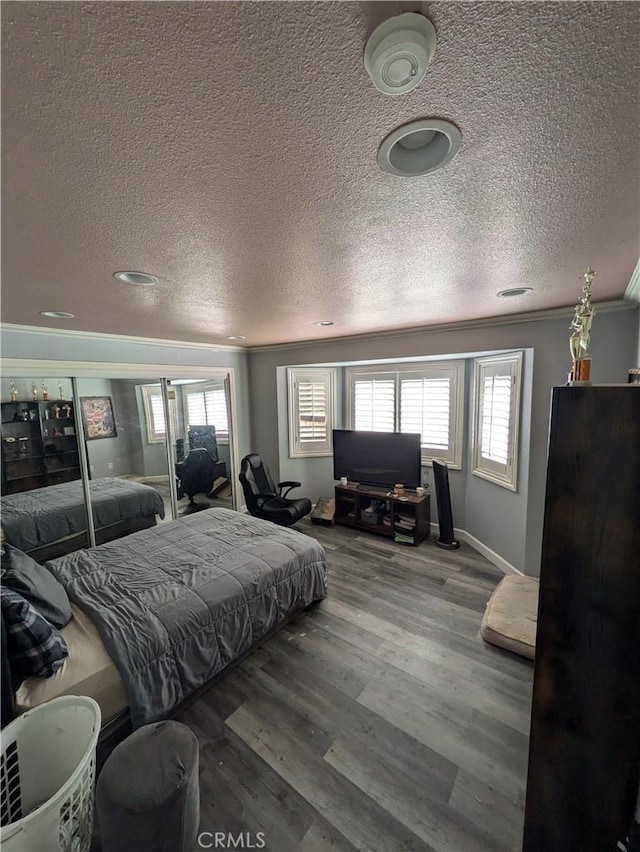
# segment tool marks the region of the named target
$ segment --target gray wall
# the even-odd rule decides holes
[[[278,366],[333,363],[341,364],[359,360],[465,354],[501,350],[532,349],[527,365],[530,398],[524,413],[530,410],[530,427],[525,434],[528,471],[520,470],[520,489],[516,494],[473,476],[473,486],[468,487],[468,457],[461,475],[467,479],[466,485],[453,484],[458,478],[457,472],[451,472],[456,525],[462,526],[517,568],[535,576],[539,571],[546,474],[546,459],[551,387],[565,383],[569,367],[568,328],[574,309],[567,309],[566,316],[445,330],[419,331],[347,340],[338,340],[251,351],[249,357],[252,444],[270,466],[275,478],[284,478],[280,469],[280,450],[282,443],[282,388],[278,391]],[[635,361],[637,342],[637,310],[633,308],[597,313],[592,336],[592,380],[597,383],[625,382],[629,365]],[[319,484],[315,471],[309,468],[314,487]],[[515,528],[509,525],[515,517],[519,519]],[[465,499],[460,507],[461,493]]]
[[[92,440],[86,442],[90,468],[92,478],[115,476],[131,473],[131,448],[128,425],[118,391],[117,382],[107,379],[98,378],[94,379],[82,378],[78,380],[78,391],[80,397],[94,396],[107,396],[111,398],[116,426],[117,437]]]

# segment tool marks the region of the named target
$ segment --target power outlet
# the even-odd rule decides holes
[[[108,465],[108,469],[111,470],[112,470],[114,466],[112,462],[109,462]]]

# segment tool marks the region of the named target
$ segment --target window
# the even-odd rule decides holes
[[[334,401],[334,371],[329,369],[310,368],[305,370],[288,369],[289,429],[289,454],[290,458],[317,456],[332,456],[332,436]]]
[[[186,417],[187,425],[214,425],[216,433],[216,439],[224,443],[229,440],[229,431],[225,385],[209,384],[205,386],[199,382],[197,389],[190,390],[186,385],[184,392],[186,399]]]
[[[166,438],[166,427],[165,414],[161,387],[158,383],[154,385],[145,385],[141,387],[146,423],[148,443],[163,443]],[[169,396],[169,407],[174,433],[176,428],[175,397]]]
[[[406,365],[399,371],[396,364],[381,372],[380,368],[353,368],[348,371],[349,403],[349,427],[357,430],[417,433],[421,434],[422,461],[426,464],[434,458],[442,459],[452,468],[461,468],[464,385],[464,361]]]
[[[474,429],[473,450],[473,473],[511,490],[517,490],[517,468],[522,352],[511,355],[477,359],[475,363]]]

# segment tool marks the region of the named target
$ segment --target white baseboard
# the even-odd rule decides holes
[[[458,540],[467,543],[482,555],[490,562],[506,574],[512,574],[523,575],[523,572],[516,568],[505,559],[474,536],[462,529],[454,528],[454,534]],[[437,538],[439,531],[439,523],[431,523],[431,533]]]

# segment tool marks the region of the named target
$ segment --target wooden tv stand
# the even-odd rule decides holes
[[[400,497],[383,488],[363,486],[353,482],[345,486],[339,485],[335,487],[335,523],[382,535],[399,542],[416,546],[430,534],[430,494],[419,496],[412,492],[407,492]]]

